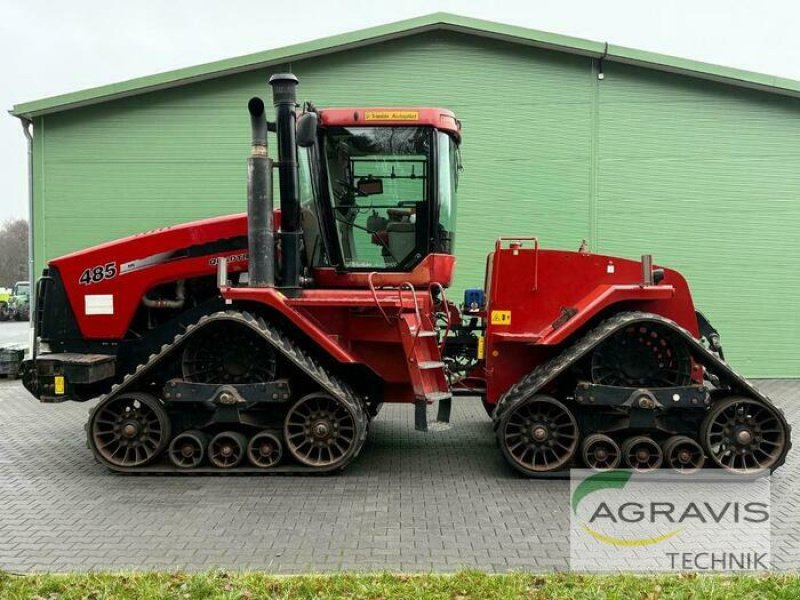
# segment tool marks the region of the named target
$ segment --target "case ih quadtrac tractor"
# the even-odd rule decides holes
[[[460,125],[451,111],[434,108],[317,108],[308,102],[297,116],[294,75],[272,76],[275,122],[267,122],[262,100],[251,99],[252,150],[248,163],[247,213],[182,224],[107,243],[50,261],[38,283],[35,316],[36,349],[24,372],[25,387],[43,402],[98,400],[86,424],[88,444],[98,461],[117,472],[328,472],[343,469],[361,452],[370,422],[385,402],[414,404],[416,429],[428,430],[428,417],[448,423],[453,396],[479,396],[492,419],[501,452],[514,468],[529,477],[560,472],[572,467],[697,470],[705,466],[740,471],[776,469],[790,449],[790,428],[779,409],[724,362],[718,334],[694,306],[687,283],[678,272],[653,265],[648,255],[637,261],[596,254],[543,249],[535,237],[499,237],[487,260],[484,287],[468,289],[460,309],[445,295],[453,277]],[[280,206],[273,208],[272,168],[278,169]],[[277,138],[277,163],[267,153],[268,130]]]

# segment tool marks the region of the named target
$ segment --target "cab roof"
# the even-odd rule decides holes
[[[331,127],[340,126],[430,126],[452,135],[457,141],[461,140],[460,123],[453,112],[447,109],[428,107],[345,107],[341,108],[319,109],[322,125]]]

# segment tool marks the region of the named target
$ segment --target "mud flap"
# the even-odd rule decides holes
[[[449,397],[441,400],[440,399],[439,403],[437,415],[437,422],[446,424],[450,423],[451,412],[452,408],[452,396]]]
[[[436,420],[430,427],[428,424],[428,413],[432,406],[427,400],[416,400],[414,404],[415,406],[415,430],[425,432],[433,430],[440,431],[449,429],[452,406],[452,394],[443,394],[442,397],[432,401],[437,404],[436,411]]]

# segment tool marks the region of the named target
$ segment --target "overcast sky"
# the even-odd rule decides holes
[[[258,51],[444,10],[469,16],[778,75],[800,80],[800,36],[796,35],[800,17],[800,3],[796,0],[417,0],[386,2],[378,0],[306,0],[281,2],[260,0],[205,0],[72,0],[68,2],[38,0],[0,0],[0,135],[0,220],[27,215],[26,145],[19,121],[3,112],[18,103],[149,74]]]

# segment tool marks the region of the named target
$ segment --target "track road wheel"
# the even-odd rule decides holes
[[[614,469],[618,467],[621,461],[621,450],[618,444],[610,437],[604,434],[593,434],[585,438],[582,445],[582,457],[585,465],[589,468],[599,471]]]
[[[282,444],[277,436],[269,432],[262,432],[253,436],[247,446],[247,454],[249,460],[254,466],[267,469],[274,466],[280,462],[283,452]]]
[[[648,437],[644,436],[636,436],[628,439],[622,444],[622,454],[626,465],[632,469],[639,472],[645,472],[657,469],[660,467],[663,461],[663,453],[661,448],[655,441]]]
[[[245,449],[247,442],[246,437],[241,433],[229,431],[225,431],[214,436],[208,446],[208,454],[210,462],[218,468],[227,469],[233,468],[239,465],[242,461],[245,455]]]
[[[664,461],[666,465],[675,471],[683,473],[691,473],[701,470],[705,462],[705,455],[702,448],[699,443],[687,436],[676,435],[669,438],[664,442],[663,447]]]
[[[701,439],[708,456],[719,466],[730,471],[741,473],[758,471],[775,468],[782,463],[788,450],[789,435],[784,421],[775,408],[753,399],[735,396],[721,400],[712,406],[701,427]]]
[[[577,422],[571,411],[563,404],[554,398],[544,395],[535,395],[503,413],[498,429],[498,436],[502,452],[510,464],[516,469],[526,475],[534,475],[568,468],[577,451],[579,434]]]
[[[188,469],[195,468],[202,464],[206,456],[206,450],[208,443],[208,436],[203,432],[194,430],[190,430],[177,435],[170,444],[169,449],[169,457],[171,462],[177,467],[183,469]]]
[[[358,448],[359,436],[356,417],[347,406],[334,397],[324,393],[313,393],[303,397],[294,404],[286,416],[284,427],[284,435],[289,453],[299,462],[309,466],[329,469],[344,466]]]
[[[89,422],[89,442],[98,459],[114,467],[129,468],[142,466],[151,462],[165,449],[170,437],[170,419],[161,402],[152,395],[144,393],[127,393],[102,401],[92,412]]]

